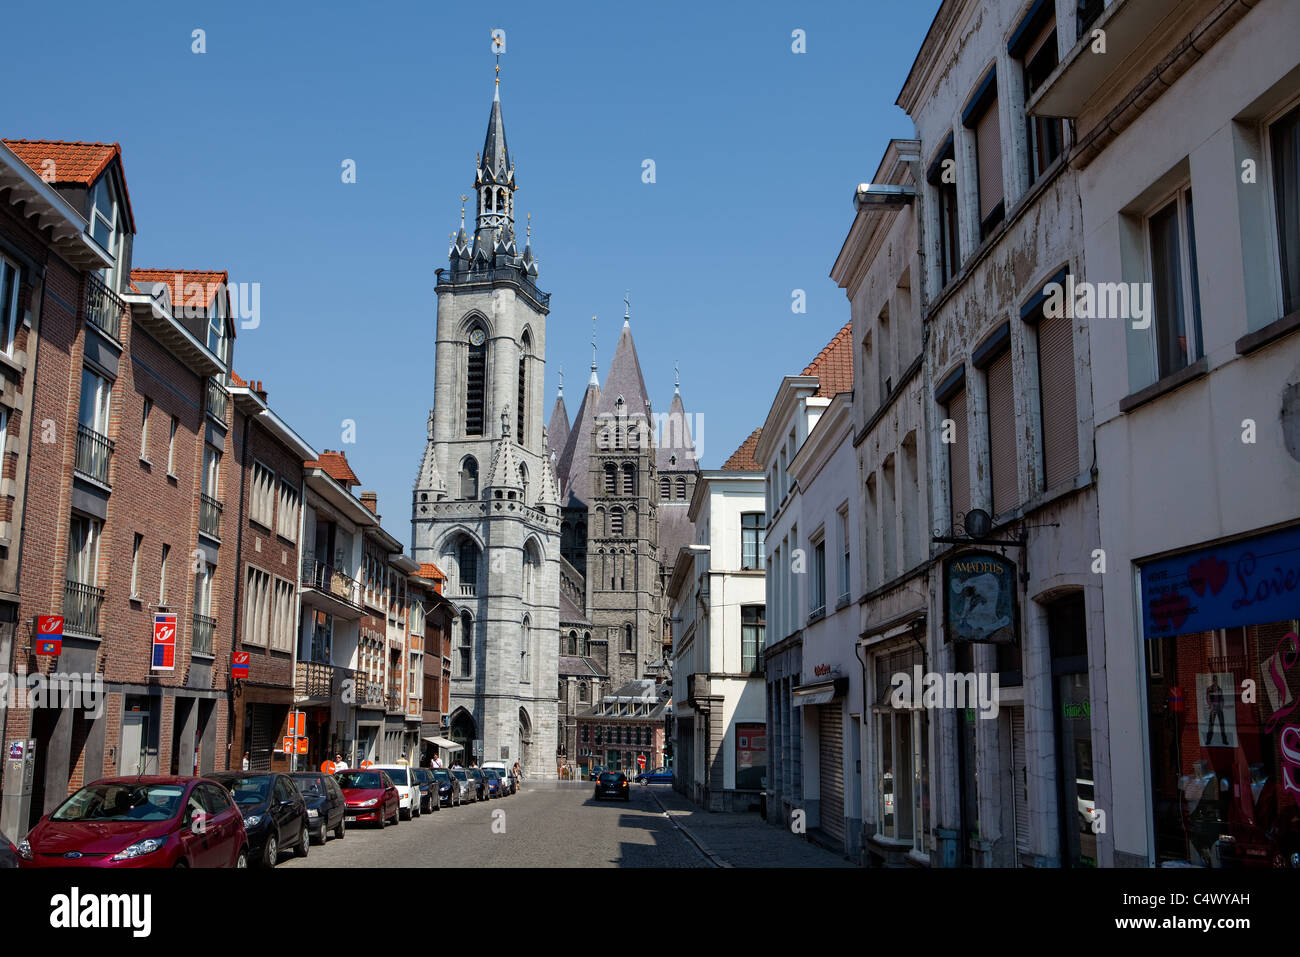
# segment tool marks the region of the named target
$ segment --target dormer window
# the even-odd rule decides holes
[[[92,237],[114,260],[114,266],[99,271],[106,285],[116,292],[118,288],[118,275],[120,267],[120,242],[119,207],[109,173],[105,173],[97,182],[91,192],[91,205],[88,218]]]

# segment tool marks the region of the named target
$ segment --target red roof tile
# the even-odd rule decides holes
[[[435,563],[422,563],[420,566],[420,576],[432,580],[444,579],[447,577]]]
[[[853,370],[852,321],[850,320],[822,350],[812,362],[805,368],[802,374],[806,376],[817,376],[819,380],[818,396],[831,397],[839,393],[852,391],[854,381]]]
[[[323,470],[332,478],[346,487],[359,484],[359,479],[351,469],[344,453],[325,449],[318,460],[312,460],[304,463],[304,468],[318,468]]]
[[[232,369],[229,374],[232,384],[237,387],[245,387],[249,384]]]
[[[762,466],[755,460],[755,450],[761,436],[762,429],[758,428],[752,432],[726,462],[721,466],[722,470],[750,471],[762,471]]]
[[[206,309],[214,296],[225,292],[229,282],[228,273],[224,270],[152,269],[132,269],[130,276],[132,282],[144,293],[148,294],[156,283],[163,283],[170,287],[173,308],[183,305],[194,306]],[[227,314],[229,314],[229,303],[227,299]],[[195,298],[197,294],[203,302]]]
[[[54,178],[48,181],[54,186],[77,185],[91,187],[116,158],[120,165],[121,149],[118,143],[81,142],[50,140],[17,140],[3,139],[4,144],[37,173],[44,177],[48,170],[46,161],[52,161]],[[128,193],[125,197],[130,231],[135,232],[134,220]],[[124,171],[122,178],[124,194],[126,191]]]

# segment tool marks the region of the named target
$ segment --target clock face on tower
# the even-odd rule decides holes
[[[481,329],[474,329],[471,333],[469,338],[471,343],[475,346],[479,346],[483,344],[485,340],[485,332]]]

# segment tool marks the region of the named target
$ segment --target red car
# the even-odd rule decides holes
[[[174,776],[133,776],[101,779],[78,790],[37,824],[23,841],[13,847],[22,868],[47,867],[248,867],[248,847],[242,817],[225,789],[212,780]]]
[[[357,769],[337,772],[334,776],[343,792],[345,800],[345,818],[347,822],[377,822],[382,830],[386,823],[399,824],[400,799],[397,787],[383,770],[372,769]]]

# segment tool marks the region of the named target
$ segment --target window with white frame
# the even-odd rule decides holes
[[[120,245],[119,207],[112,184],[112,173],[106,172],[95,184],[91,191],[91,204],[89,222],[92,238],[114,259],[114,265],[100,271],[103,280],[113,291],[117,291]]]
[[[167,471],[169,475],[175,476],[175,465],[176,441],[179,425],[179,419],[173,415],[170,424],[168,450]]]
[[[1003,219],[1005,209],[997,73],[991,70],[973,97],[963,116],[963,123],[973,131],[975,140],[979,231],[980,240],[986,238]]]
[[[1202,354],[1200,304],[1197,271],[1192,192],[1189,186],[1183,186],[1156,206],[1146,218],[1148,273],[1152,280],[1154,320],[1151,325],[1156,359],[1157,378],[1164,378],[1197,361]]]
[[[215,576],[216,566],[211,563],[204,563],[201,569],[196,575],[194,606],[195,615],[211,616],[212,608],[212,596],[213,580]]]
[[[274,579],[273,616],[270,643],[271,650],[288,653],[293,650],[295,617],[295,591],[293,583],[278,577]]]
[[[0,255],[0,352],[12,356],[19,318],[18,302],[21,271],[15,263]]]
[[[148,449],[149,427],[153,404],[152,400],[146,397],[143,400],[141,424],[141,439],[140,458],[145,461],[148,461]]]
[[[204,454],[203,493],[214,499],[220,499],[220,465],[222,454],[216,447],[210,444],[205,444]]]
[[[282,479],[280,483],[279,498],[279,509],[277,519],[277,535],[289,541],[296,541],[298,532],[300,499],[300,494],[297,488],[286,480]]]
[[[742,673],[751,673],[761,670],[761,658],[765,644],[765,605],[747,605],[741,607],[741,620],[742,654],[741,669]]]
[[[83,367],[82,386],[79,408],[79,424],[102,436],[108,436],[112,385],[111,381],[88,367]]]
[[[268,529],[272,527],[274,508],[274,493],[276,478],[275,473],[260,461],[254,460],[249,514],[251,520]]]
[[[98,548],[103,526],[100,520],[75,513],[71,516],[67,564],[67,580],[92,587],[97,585]]]
[[[826,544],[823,536],[812,543],[813,557],[811,570],[812,574],[810,601],[810,612],[815,615],[824,612],[826,601]]]
[[[162,546],[160,564],[159,593],[158,604],[163,607],[167,606],[167,599],[168,569],[170,550],[170,545],[164,543]]]
[[[267,572],[250,565],[247,572],[246,616],[243,643],[266,647],[269,641],[270,625],[270,599],[271,577]]]
[[[841,547],[841,558],[839,572],[839,601],[844,602],[849,601],[850,589],[850,566],[851,540],[848,509],[846,507],[839,511]]]
[[[742,513],[741,518],[742,545],[741,568],[747,570],[755,570],[761,568],[764,557],[765,531],[765,513]]]
[[[910,843],[913,850],[922,854],[930,853],[932,818],[929,799],[929,776],[930,760],[928,711],[923,707],[894,707],[891,699],[894,689],[891,676],[901,673],[911,675],[915,666],[924,667],[924,653],[914,645],[875,655],[875,703],[872,710],[873,730],[875,741],[875,770],[876,835],[887,840]]]

